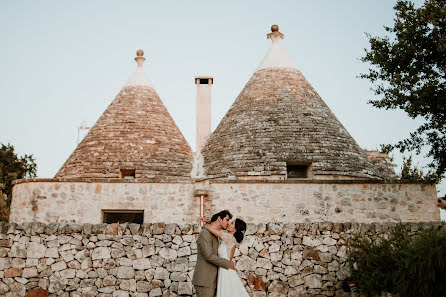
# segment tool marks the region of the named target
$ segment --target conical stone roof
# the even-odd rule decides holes
[[[267,178],[273,177],[284,178],[287,173],[287,164],[311,164],[313,178],[322,179],[344,178],[363,179],[380,179],[375,169],[368,159],[366,153],[361,149],[317,93],[278,45],[278,39],[284,36],[273,26],[274,31],[267,36],[273,39],[273,46],[209,139],[202,151],[206,175],[211,177],[252,178],[256,177]]]
[[[142,69],[143,53],[140,49],[136,60],[138,64],[137,70],[68,159],[56,175],[57,178],[120,178],[122,170],[126,172],[134,172],[134,178],[148,178],[160,181],[190,179],[190,172],[192,168],[193,156],[190,147],[170,115]]]

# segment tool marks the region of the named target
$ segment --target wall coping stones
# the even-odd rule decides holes
[[[26,178],[12,181],[13,185],[25,183],[44,182],[62,182],[85,183],[133,183],[138,184],[143,183],[154,184],[152,183],[161,184],[192,184],[196,182],[200,182],[209,181],[209,183],[218,184],[298,184],[383,184],[381,185],[390,184],[416,184],[429,185],[433,183],[425,181],[383,180],[360,179],[330,180],[302,179],[270,180],[251,179],[253,180],[245,179],[241,180],[231,179],[226,180],[209,178],[210,179],[192,179],[188,181],[178,179],[166,180],[151,179],[145,178],[130,179],[108,178]]]
[[[140,183],[173,184],[191,184],[191,181],[186,181],[183,179],[178,179],[160,180],[155,178],[151,179],[147,178],[127,179],[113,178],[26,178],[24,179],[19,179],[12,182],[13,185],[25,183],[46,182],[61,182],[84,183]]]
[[[77,224],[65,222],[45,224],[46,223],[20,223],[22,224],[4,222],[0,222],[0,234],[13,234],[17,231],[26,235],[36,235],[40,234],[55,235],[69,234],[104,235],[133,235],[148,236],[165,234],[180,235],[187,235],[198,234],[200,229],[198,224],[175,224],[155,223],[133,224],[126,223],[122,224]],[[395,227],[399,224],[393,222],[379,223],[350,223],[352,222],[338,223],[327,222],[300,223],[285,224],[283,223],[259,223],[261,224],[248,223],[246,235],[258,234],[269,235],[285,235],[302,230],[309,230],[315,235],[325,231],[331,231],[340,232],[348,230],[352,232],[360,231],[367,232],[386,231]],[[410,227],[411,231],[425,230],[434,227],[446,229],[446,222],[404,222],[402,224]],[[8,246],[11,242],[7,240],[0,240],[0,246]]]

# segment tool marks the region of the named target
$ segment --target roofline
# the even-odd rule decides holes
[[[12,182],[13,185],[25,183],[44,182],[62,182],[85,183],[169,183],[188,184],[192,182],[184,179],[170,179],[168,180],[164,179],[160,179],[152,178],[154,179],[146,178],[129,179],[117,178],[27,178],[23,179],[19,179]]]
[[[434,183],[423,181],[386,180],[357,179],[353,180],[345,179],[347,180],[325,180],[303,179],[270,180],[261,180],[257,179],[247,180],[228,180],[207,178],[186,180],[182,179],[162,180],[144,178],[136,179],[101,178],[28,178],[26,179],[19,179],[12,182],[13,185],[25,183],[44,182],[62,182],[95,183],[134,183],[138,184],[143,183],[160,183],[189,184],[200,182],[209,181],[209,183],[220,184],[379,184],[393,184],[398,185],[411,184],[434,185]]]

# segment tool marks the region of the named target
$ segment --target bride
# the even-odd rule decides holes
[[[207,230],[216,236],[221,239],[218,251],[218,256],[232,261],[237,243],[241,243],[243,239],[246,228],[246,223],[242,220],[237,218],[228,224],[226,232],[213,229],[209,224],[203,225]],[[247,292],[236,271],[231,269],[225,269],[219,268],[217,282],[216,297],[249,297]],[[209,223],[204,218],[200,220]]]

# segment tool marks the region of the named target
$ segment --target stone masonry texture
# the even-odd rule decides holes
[[[154,89],[150,87],[139,86],[124,87],[65,163],[55,177],[72,178],[86,177],[93,178],[119,178],[121,169],[135,170],[135,178],[148,178],[162,181],[172,179],[189,179],[192,166],[193,158],[191,148],[176,125]]]
[[[196,296],[191,280],[196,260],[197,247],[196,240],[199,230],[198,224],[167,224],[163,223],[143,224],[77,224],[59,223],[43,224],[39,223],[9,224],[0,222],[0,296],[11,297],[33,296],[92,297],[105,297]],[[373,239],[382,237],[396,225],[391,223],[369,224],[341,223],[324,222],[319,223],[285,224],[274,223],[248,224],[244,240],[236,249],[235,260],[238,274],[251,297],[350,296],[342,291],[342,281],[350,275],[345,262],[349,239],[354,233],[361,232]],[[446,229],[445,223],[409,223],[412,234],[431,227]]]
[[[325,221],[340,222],[361,222],[365,223],[384,222],[428,222],[440,220],[440,212],[435,203],[437,198],[435,185],[394,182],[364,181],[323,181],[319,180],[295,181],[237,181],[173,182],[160,183],[104,179],[79,179],[75,181],[66,181],[62,179],[31,179],[17,181],[13,189],[10,222],[21,223],[32,221],[46,223],[65,221],[80,223],[102,223],[102,210],[144,210],[144,223],[162,222],[171,223],[195,223],[200,214],[200,198],[195,196],[195,191],[199,189],[208,193],[205,202],[205,213],[207,217],[223,209],[230,209],[233,213],[251,223],[273,222],[288,223],[319,222]]]
[[[379,152],[377,151],[365,151],[370,161],[380,173],[381,177],[382,177],[387,180],[392,180],[397,179],[397,177],[394,170],[394,166],[388,154]]]
[[[297,68],[272,68],[256,71],[209,139],[202,152],[206,174],[212,177],[249,177],[286,176],[286,162],[312,164],[313,179],[345,178],[381,179],[379,172],[369,160],[366,154],[358,145]]]

